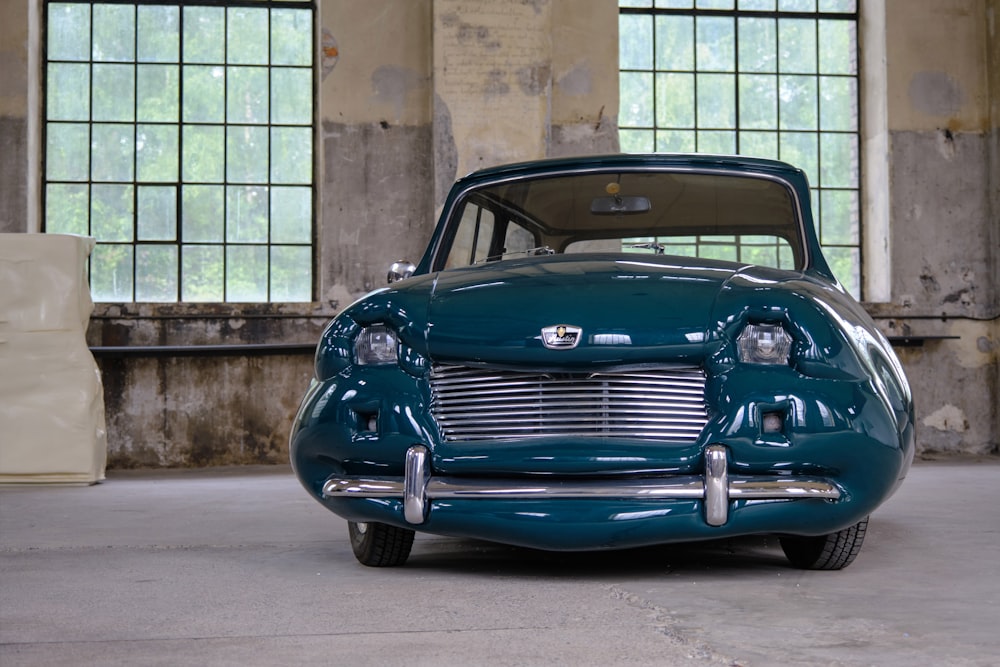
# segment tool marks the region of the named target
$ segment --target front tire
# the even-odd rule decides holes
[[[410,553],[415,535],[415,531],[375,522],[348,522],[348,526],[351,544],[354,555],[361,564],[372,567],[390,567],[404,564]]]
[[[785,536],[779,539],[782,549],[793,566],[801,569],[824,570],[840,570],[851,564],[859,553],[866,535],[868,523],[868,516],[856,524],[835,533],[814,537]]]

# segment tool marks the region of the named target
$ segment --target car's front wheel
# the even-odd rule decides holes
[[[811,537],[787,536],[779,539],[783,551],[793,566],[802,569],[825,570],[839,570],[852,563],[860,551],[867,531],[868,517],[854,525],[829,535]]]
[[[348,526],[352,550],[358,561],[364,565],[374,567],[388,567],[402,565],[407,559],[410,553],[415,535],[415,531],[374,522],[348,522]]]

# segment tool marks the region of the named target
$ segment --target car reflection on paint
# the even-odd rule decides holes
[[[869,515],[892,494],[907,472],[914,454],[912,397],[897,358],[864,310],[839,284],[823,257],[814,228],[807,180],[801,171],[782,162],[734,157],[666,155],[619,155],[530,162],[481,170],[454,184],[423,259],[417,265],[393,264],[389,285],[364,297],[333,318],[317,347],[315,373],[294,423],[290,445],[293,468],[308,493],[347,521],[354,553],[367,566],[404,564],[417,531],[553,550],[614,549],[755,534],[776,534],[793,566],[837,570],[853,562],[865,537]]]

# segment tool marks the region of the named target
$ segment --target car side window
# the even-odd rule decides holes
[[[508,222],[505,232],[504,241],[504,248],[503,252],[506,254],[525,252],[538,246],[534,234],[512,220]]]
[[[467,202],[465,206],[453,241],[446,261],[445,268],[455,268],[469,265],[485,260],[489,254],[495,223],[495,214],[490,210],[471,202]]]

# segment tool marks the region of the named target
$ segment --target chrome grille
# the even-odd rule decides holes
[[[468,441],[498,439],[519,439],[552,436],[575,437],[616,437],[664,440],[686,443],[695,442],[708,420],[704,400],[705,374],[700,368],[660,369],[623,372],[570,373],[544,373],[486,369],[458,366],[435,365],[431,370],[432,412],[445,441]]]

